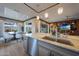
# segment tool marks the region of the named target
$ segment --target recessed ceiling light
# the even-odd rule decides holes
[[[46,13],[44,14],[45,18],[48,18],[48,13]]]
[[[63,13],[63,7],[59,7],[58,9],[58,13],[59,15]]]

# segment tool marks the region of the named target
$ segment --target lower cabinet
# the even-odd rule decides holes
[[[49,56],[50,54],[50,50],[45,47],[44,47],[40,45],[39,46],[39,51],[38,49],[39,53],[38,51],[39,55],[40,56]]]
[[[37,40],[38,39],[31,38],[29,37],[27,41],[27,53],[32,56],[79,56],[79,52],[76,52],[65,48],[54,45],[41,41]]]
[[[38,54],[39,52],[39,56],[62,56],[62,54],[57,52],[58,51],[52,50],[49,48],[42,45],[41,44],[40,46],[41,42],[38,47],[39,48],[38,52],[39,50]]]
[[[50,56],[63,56],[63,55],[57,52],[53,51],[51,51]]]

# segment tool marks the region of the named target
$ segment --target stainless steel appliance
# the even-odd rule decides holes
[[[28,43],[27,49],[28,47],[27,53],[32,56],[34,56],[38,55],[38,43],[37,45],[38,41],[37,40],[30,37],[28,37],[28,40],[27,45]]]

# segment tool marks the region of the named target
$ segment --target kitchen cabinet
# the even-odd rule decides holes
[[[52,56],[78,56],[79,54],[79,52],[74,51],[69,49],[58,46],[51,44],[41,41],[40,40],[38,44],[39,46],[39,55],[43,55]]]
[[[73,50],[63,47],[52,44],[42,41],[39,40],[31,37],[28,37],[27,44],[27,53],[32,56],[79,56],[79,52],[77,52]]]
[[[63,55],[55,51],[51,51],[50,56],[63,56]]]
[[[38,50],[39,52],[39,56],[49,56],[50,54],[50,50],[45,47],[44,47],[40,45],[39,46],[39,50]]]
[[[46,43],[41,41],[39,41],[39,56],[62,56],[64,54],[60,54],[63,52],[60,53],[54,50],[57,50],[55,49],[54,49],[53,45],[50,47],[51,46]],[[52,46],[53,49],[51,49]],[[58,49],[58,51],[59,51],[59,50]]]

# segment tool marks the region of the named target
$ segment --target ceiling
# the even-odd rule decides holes
[[[34,3],[36,4],[33,3],[29,4],[31,3],[27,3],[28,4],[26,5],[26,3],[24,3],[26,6],[28,5],[29,6],[34,9],[36,13],[40,13],[44,11],[43,10],[47,9],[47,8],[56,4],[57,3]]]
[[[79,18],[79,4],[75,3],[65,3],[61,4],[60,2],[60,4],[54,3],[0,3],[0,7],[7,7],[14,10],[27,16],[29,16],[27,18],[23,20],[22,18],[22,22],[23,21],[30,18],[38,15],[39,17],[40,15],[40,18],[46,21],[51,22],[62,21],[66,19],[67,17],[65,16],[69,16],[71,18]],[[59,7],[61,7],[62,6],[64,10],[62,14],[60,15],[58,15],[57,11]],[[46,19],[44,16],[44,13],[48,13],[49,15],[50,16]],[[56,4],[57,4],[57,5],[56,6]],[[18,20],[19,20],[19,19],[18,18]]]

